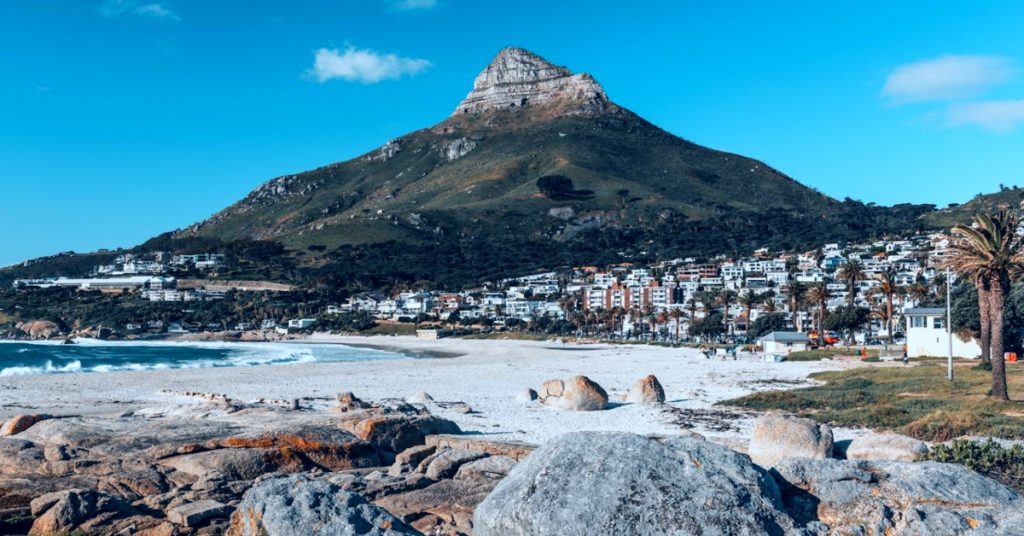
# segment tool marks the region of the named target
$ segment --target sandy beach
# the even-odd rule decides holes
[[[424,340],[411,337],[351,337],[320,335],[297,342],[369,346],[425,355],[457,356],[453,357],[414,357],[392,360],[332,363],[304,363],[270,366],[53,374],[2,378],[0,382],[0,419],[23,413],[47,413],[57,415],[110,415],[185,402],[176,393],[188,391],[223,394],[240,401],[303,399],[303,404],[315,408],[331,406],[338,392],[350,391],[365,399],[403,398],[427,391],[435,400],[430,410],[457,423],[463,430],[497,439],[541,443],[560,433],[581,430],[617,430],[656,435],[678,434],[689,429],[726,443],[740,442],[749,436],[752,415],[713,406],[716,402],[761,390],[790,388],[812,384],[806,377],[813,372],[857,366],[847,362],[762,363],[751,357],[725,361],[706,359],[695,350],[639,345],[580,344],[506,340]],[[570,412],[515,401],[516,394],[550,379],[586,375],[604,387],[616,402],[636,380],[647,374],[655,374],[664,386],[668,403],[661,408],[619,404],[600,412]],[[472,413],[465,413],[458,401],[470,406]]]

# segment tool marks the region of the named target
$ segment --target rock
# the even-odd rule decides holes
[[[436,480],[446,479],[453,477],[461,466],[466,463],[486,457],[487,455],[483,453],[464,449],[442,449],[422,461],[417,470],[422,472],[429,478]]]
[[[0,436],[9,436],[21,433],[37,423],[48,418],[46,415],[37,415],[18,415],[5,422],[0,429]]]
[[[515,401],[521,403],[527,403],[535,401],[538,399],[538,393],[534,390],[529,388],[522,391],[515,396]]]
[[[960,465],[927,462],[855,461],[799,459],[786,459],[777,465],[772,472],[782,490],[785,507],[797,522],[820,522],[828,526],[832,534],[1014,534],[1010,527],[1020,527],[1021,519],[1017,513],[1024,504],[1024,499],[1008,488]]]
[[[230,525],[227,532],[228,536],[304,536],[308,535],[339,536],[353,536],[357,535],[380,536],[414,535],[419,534],[383,509],[369,503],[357,494],[345,491],[336,485],[324,480],[313,479],[303,475],[295,475],[288,477],[268,479],[258,483],[248,490],[232,515]]]
[[[430,528],[418,522],[419,527],[430,530],[429,534],[443,534],[468,533],[472,528],[473,511],[495,486],[496,481],[473,482],[469,481],[443,480],[424,488],[378,499],[374,503],[395,515],[407,520],[418,520],[425,515],[438,516]]]
[[[499,480],[505,477],[518,462],[513,458],[506,456],[491,456],[466,463],[460,467],[454,478],[456,480],[471,480],[475,481],[492,480]]]
[[[462,432],[455,423],[446,419],[427,414],[385,414],[372,416],[356,421],[343,421],[342,426],[350,431],[360,438],[369,442],[380,449],[394,453],[400,452],[410,447],[423,444],[427,435],[438,434],[454,434]]]
[[[564,381],[557,379],[544,382],[541,386],[539,393],[539,399],[543,402],[550,398],[555,397],[553,398],[561,397],[565,387]]]
[[[624,402],[639,404],[658,404],[663,403],[666,401],[664,390],[658,379],[653,375],[648,375],[636,382],[624,398]]]
[[[43,320],[36,320],[17,324],[17,329],[24,333],[31,339],[49,339],[60,335],[61,331],[58,325],[54,322]]]
[[[224,504],[213,500],[202,500],[195,502],[186,504],[170,509],[167,513],[167,519],[175,524],[190,527],[195,527],[212,518],[225,517],[230,513],[231,508]]]
[[[226,448],[171,457],[160,461],[161,465],[189,474],[201,479],[221,478],[229,480],[251,480],[266,473],[276,471],[279,467],[273,460],[276,451],[269,449],[237,448]]]
[[[537,55],[519,48],[504,48],[474,80],[473,89],[454,111],[452,116],[480,114],[484,112],[538,106],[550,107],[559,104],[567,114],[594,113],[613,107],[599,84],[589,74],[574,74],[564,67],[555,66]]]
[[[791,520],[782,510],[781,496],[774,480],[762,469],[754,465],[743,455],[703,440],[690,438],[672,438],[661,442],[635,434],[604,432],[582,432],[563,435],[548,442],[512,470],[475,510],[474,531],[477,536],[575,534],[599,535],[772,534],[796,533]]]
[[[768,414],[755,419],[753,435],[750,442],[748,452],[754,463],[770,469],[782,460],[790,458],[801,458],[822,459],[831,457],[833,448],[833,438],[831,430],[827,425],[817,423],[810,419],[787,416],[779,414]]]
[[[417,404],[427,404],[432,402],[435,400],[427,392],[421,392],[407,398],[406,401],[410,403]]]
[[[61,444],[47,444],[44,449],[44,456],[47,461],[65,461],[71,459],[71,454],[67,445]]]
[[[448,161],[452,161],[462,157],[477,147],[477,141],[462,137],[444,143],[441,151]]]
[[[273,459],[278,465],[292,471],[300,470],[309,466],[317,466],[330,470],[340,470],[354,468],[379,466],[381,461],[375,446],[347,431],[336,428],[309,424],[303,425],[285,426],[278,430],[256,431],[228,438],[209,441],[203,446],[207,448],[239,448],[272,449],[277,453]]]
[[[31,501],[31,514],[36,517],[29,532],[30,536],[76,531],[92,519],[102,514],[110,514],[110,517],[129,514],[133,512],[130,506],[119,498],[87,489],[71,489],[43,495]]]
[[[404,450],[396,455],[395,462],[389,469],[389,475],[394,476],[398,476],[413,469],[417,466],[425,459],[433,454],[436,450],[434,446],[418,445]]]
[[[927,444],[922,441],[902,435],[889,433],[873,434],[853,439],[846,449],[846,458],[852,460],[887,460],[911,462],[927,455],[929,451]]]
[[[337,395],[338,409],[343,412],[352,411],[359,409],[364,409],[370,407],[370,405],[356,397],[352,392],[342,392]]]
[[[561,396],[545,399],[545,403],[564,410],[579,411],[594,411],[606,409],[608,401],[608,395],[601,386],[584,376],[576,376],[567,381]]]

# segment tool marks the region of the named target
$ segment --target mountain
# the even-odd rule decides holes
[[[521,48],[505,48],[474,80],[472,89],[447,118],[434,126],[399,137],[358,158],[267,181],[241,200],[200,223],[148,242],[141,249],[185,249],[222,243],[247,252],[253,244],[279,244],[283,249],[272,256],[277,268],[253,267],[264,276],[316,278],[355,288],[382,288],[427,280],[440,285],[457,286],[542,268],[748,251],[760,247],[793,248],[912,229],[931,205],[868,206],[854,200],[836,201],[755,159],[703,147],[664,131],[611,100],[598,82],[586,73],[575,74]]]

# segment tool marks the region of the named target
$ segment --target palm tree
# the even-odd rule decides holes
[[[695,300],[692,296],[686,303],[684,307],[688,313],[689,319],[688,328],[692,328],[695,323],[696,314],[700,308]]]
[[[680,338],[680,320],[684,315],[683,311],[679,308],[673,308],[669,313],[669,317],[674,321],[675,325],[675,335],[674,342],[679,342]]]
[[[893,300],[895,295],[899,293],[899,286],[895,280],[896,272],[891,268],[885,270],[878,274],[877,278],[880,284],[877,288],[877,292],[885,297],[885,303],[884,318],[887,327],[888,341],[890,345],[893,343],[893,325],[892,321],[893,315]]]
[[[827,306],[830,296],[830,292],[824,283],[816,283],[807,290],[807,299],[818,307],[816,329],[818,336],[818,342],[819,346],[825,346],[824,322],[827,311]]]
[[[776,313],[776,304],[774,298],[774,293],[768,292],[761,296],[760,306],[760,310],[764,311],[767,314]]]
[[[723,323],[727,334],[730,334],[729,323],[729,308],[736,300],[736,294],[734,291],[727,289],[723,289],[718,295],[716,299],[717,303],[723,310]]]
[[[945,266],[969,278],[976,285],[979,295],[979,311],[987,311],[989,343],[993,379],[992,396],[998,400],[1009,400],[1005,371],[1003,331],[1005,302],[1009,290],[1011,278],[1018,277],[1024,265],[1024,237],[1017,232],[1021,222],[1019,216],[1002,207],[994,214],[980,214],[975,216],[972,226],[957,225],[952,228],[953,242],[950,247],[952,252]],[[986,321],[986,314],[981,313],[982,321]]]
[[[865,278],[864,266],[859,259],[851,258],[837,270],[836,277],[839,280],[847,284],[849,293],[847,297],[848,305],[853,307],[856,296],[856,286],[857,282]]]
[[[742,306],[744,310],[746,326],[745,331],[749,332],[751,321],[751,312],[753,308],[759,301],[759,297],[749,290],[748,291],[737,296],[736,300],[738,304]]]
[[[789,296],[790,308],[793,320],[794,327],[798,332],[802,332],[802,323],[800,317],[800,309],[807,289],[805,285],[798,281],[790,281],[783,290]]]
[[[916,304],[920,303],[927,299],[930,294],[928,286],[920,283],[915,283],[906,287],[907,296]]]

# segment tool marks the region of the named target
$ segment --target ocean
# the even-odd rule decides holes
[[[332,344],[273,343],[129,342],[110,342],[81,339],[76,344],[68,345],[52,342],[0,342],[0,377],[40,374],[54,374],[78,372],[104,373],[113,371],[282,365],[298,363],[379,360],[411,357],[402,353],[376,349]]]

